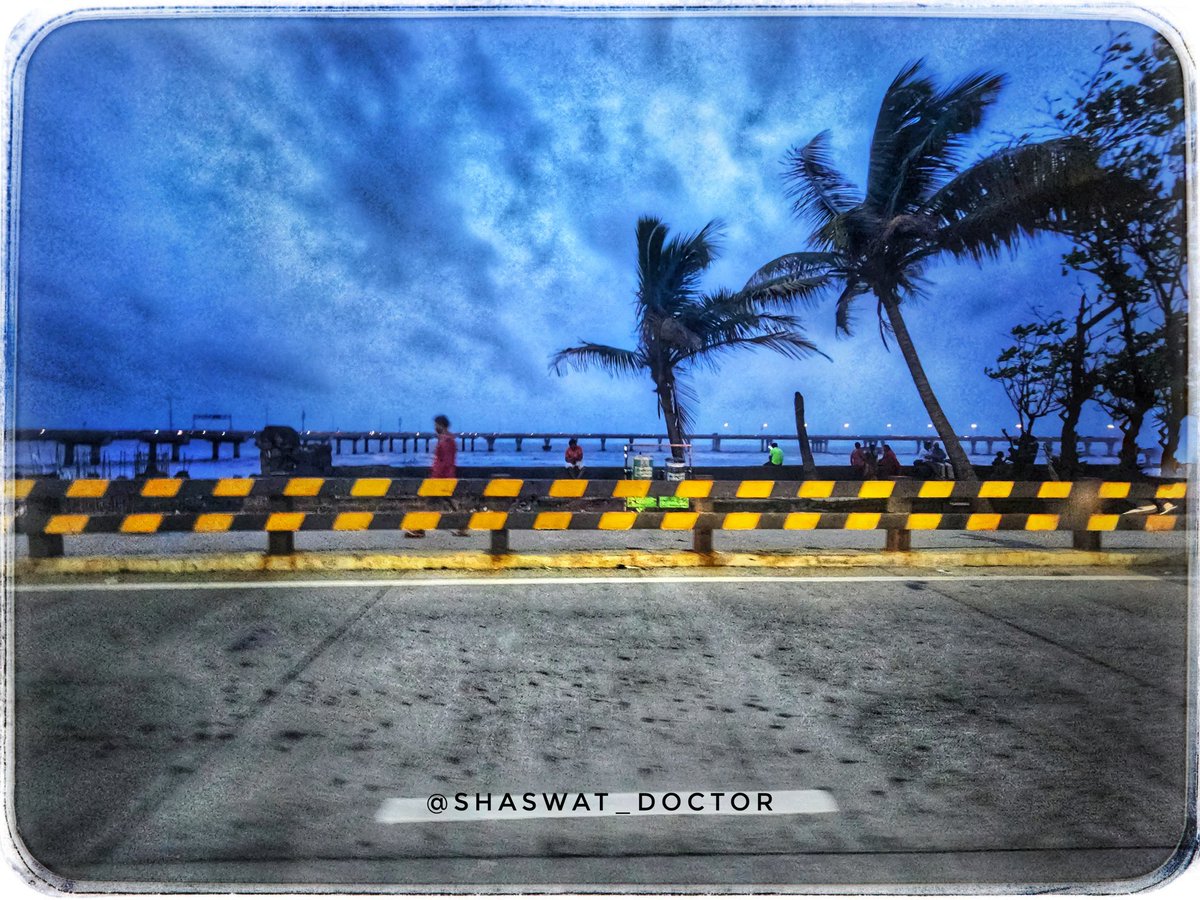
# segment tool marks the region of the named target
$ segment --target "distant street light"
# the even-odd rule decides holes
[[[1109,429],[1113,429],[1115,428],[1114,424],[1110,423],[1106,426],[1108,430]]]
[[[973,429],[975,429],[978,427],[977,424],[978,423],[973,423],[969,426]]]

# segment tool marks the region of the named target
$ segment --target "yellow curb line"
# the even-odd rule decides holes
[[[442,554],[403,554],[324,552],[300,552],[286,556],[269,556],[258,552],[173,556],[77,557],[17,560],[15,576],[149,574],[196,574],[238,572],[442,571],[496,571],[530,569],[574,569],[589,570],[631,568],[646,569],[730,568],[1013,567],[1096,566],[1100,567],[1175,566],[1186,565],[1186,554],[1178,551],[1086,551],[1064,550],[977,550],[885,552],[844,551],[816,553],[722,553],[702,554],[686,551],[656,552],[629,551],[491,555],[483,552],[461,552]]]

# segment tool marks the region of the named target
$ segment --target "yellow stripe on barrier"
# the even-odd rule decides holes
[[[430,478],[423,480],[418,490],[418,496],[425,497],[448,497],[453,495],[457,484],[457,478]]]
[[[1092,531],[1111,531],[1116,529],[1121,516],[1114,514],[1094,514],[1089,517],[1087,526],[1087,530]]]
[[[663,514],[660,526],[661,530],[688,530],[694,527],[699,515],[699,512],[667,512]]]
[[[951,481],[932,481],[922,483],[917,496],[921,498],[940,499],[944,499],[951,496],[955,483]]]
[[[784,528],[790,530],[809,530],[816,529],[820,520],[821,514],[814,512],[796,512],[788,514],[785,520]]]
[[[234,515],[225,513],[208,513],[198,515],[194,525],[194,532],[224,532],[229,530],[233,523]]]
[[[881,513],[874,513],[856,512],[858,513],[848,513],[844,527],[846,530],[867,530],[877,528],[881,517]]]
[[[248,478],[221,478],[214,487],[213,496],[224,497],[248,497],[254,485],[254,479]]]
[[[304,512],[276,512],[269,515],[265,528],[266,531],[296,531],[300,529],[306,516]]]
[[[966,530],[994,530],[998,529],[1001,519],[1001,514],[976,513],[969,516],[966,525]]]
[[[355,480],[351,490],[351,496],[358,497],[382,497],[386,495],[392,483],[392,479],[384,478],[360,478]]]
[[[869,480],[863,482],[860,487],[858,497],[866,499],[879,499],[891,497],[895,486],[895,482],[884,480]]]
[[[735,496],[741,499],[765,499],[770,497],[775,483],[774,481],[757,480],[741,481]]]
[[[686,479],[678,483],[675,494],[676,497],[699,499],[706,498],[710,496],[714,482],[708,480]]]
[[[936,530],[942,521],[942,514],[934,513],[916,513],[908,515],[906,526],[907,530]]]
[[[472,514],[468,528],[472,530],[503,530],[509,513],[497,511],[483,511]]]
[[[179,494],[182,484],[182,479],[162,478],[148,479],[144,484],[140,495],[147,497],[172,498]]]
[[[1105,499],[1122,499],[1127,497],[1130,492],[1131,486],[1129,482],[1103,482],[1100,486],[1098,493],[1099,497]]]
[[[1145,530],[1153,532],[1174,530],[1177,520],[1177,516],[1161,515],[1151,515],[1146,518],[1145,525]]]
[[[749,530],[756,529],[761,518],[761,514],[756,512],[732,512],[725,515],[722,525],[722,530]]]
[[[573,515],[571,512],[541,512],[536,516],[533,528],[536,530],[565,530],[569,528]]]
[[[1013,490],[1014,482],[1010,481],[983,481],[980,485],[978,495],[979,498],[1006,498],[1010,496]]]
[[[517,497],[524,483],[523,479],[491,479],[484,489],[483,496],[488,497]]]
[[[621,480],[616,482],[611,496],[615,498],[643,497],[647,496],[651,482],[647,480]]]
[[[409,512],[404,515],[400,527],[406,530],[429,530],[437,528],[442,514],[438,512],[432,512],[422,511],[420,512]]]
[[[158,531],[163,518],[163,514],[155,514],[143,513],[125,515],[119,530],[124,533],[154,533]]]
[[[813,480],[802,482],[797,493],[797,497],[814,499],[827,498],[831,496],[835,482],[828,481]]]
[[[375,515],[370,512],[344,512],[337,515],[333,524],[332,529],[336,531],[350,531],[365,530],[369,528]]]
[[[606,512],[602,514],[598,526],[599,530],[627,530],[633,527],[636,517],[636,512],[617,512]]]
[[[17,479],[11,482],[13,498],[17,500],[25,500],[32,491],[36,483],[34,479]]]
[[[75,498],[99,498],[104,496],[110,483],[108,479],[79,479],[72,482],[67,489],[65,496]]]
[[[313,497],[318,495],[325,482],[325,478],[311,478],[300,477],[289,479],[283,493],[286,496]]]
[[[1025,530],[1034,531],[1051,531],[1056,530],[1059,522],[1059,516],[1056,514],[1030,514],[1027,518]]]
[[[1159,485],[1155,496],[1159,499],[1179,499],[1185,497],[1187,486],[1185,482]]]
[[[44,528],[44,534],[80,534],[86,528],[90,515],[75,515],[61,514],[52,516]]]
[[[1053,481],[1051,482],[1043,482],[1039,488],[1037,496],[1042,499],[1064,499],[1069,497],[1073,486],[1071,482]]]
[[[555,498],[579,498],[584,497],[589,481],[581,479],[557,479],[552,482],[549,492],[549,496]]]

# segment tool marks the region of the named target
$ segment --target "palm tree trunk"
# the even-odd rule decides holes
[[[894,296],[884,295],[881,299],[894,335],[921,399],[942,442],[952,465],[957,479],[975,483],[978,478],[951,425],[933,391],[924,370],[899,308],[899,302]]]
[[[673,377],[668,376],[660,381],[656,387],[660,406],[664,419],[673,460],[684,461],[684,451],[682,445],[684,441],[674,389]]]

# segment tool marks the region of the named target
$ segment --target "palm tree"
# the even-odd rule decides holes
[[[691,427],[690,407],[696,399],[685,378],[694,365],[715,368],[717,356],[742,347],[763,347],[796,359],[820,351],[804,336],[798,318],[780,310],[817,290],[825,278],[789,275],[759,278],[754,286],[735,293],[725,290],[703,295],[700,290],[701,276],[716,257],[721,225],[713,220],[696,233],[667,239],[668,226],[658,218],[642,217],[637,223],[638,285],[635,303],[637,345],[634,350],[587,342],[560,350],[551,358],[551,368],[560,376],[570,367],[580,370],[595,366],[615,375],[650,374],[675,459],[682,459],[685,436]]]
[[[815,225],[810,241],[815,250],[785,255],[758,270],[746,289],[786,277],[827,278],[840,290],[835,310],[838,330],[850,333],[853,302],[865,295],[874,295],[882,340],[894,336],[934,427],[944,443],[958,478],[975,480],[975,474],[923,368],[902,314],[903,303],[923,294],[922,272],[936,259],[947,256],[979,263],[1016,249],[1021,240],[1044,230],[1058,230],[1073,216],[1101,211],[1113,181],[1098,162],[1096,149],[1078,137],[1012,145],[961,169],[966,144],[1006,82],[1002,75],[979,71],[941,91],[922,71],[921,61],[903,68],[884,94],[871,144],[866,192],[862,193],[831,164],[827,131],[787,155],[785,179],[795,215]]]

